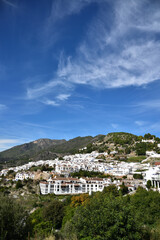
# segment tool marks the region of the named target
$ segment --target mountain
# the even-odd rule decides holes
[[[102,135],[99,135],[95,137],[90,136],[84,137],[79,137],[72,139],[68,141],[64,140],[39,139],[29,143],[27,143],[13,147],[0,153],[0,163],[2,164],[6,163],[10,165],[16,165],[25,163],[29,161],[30,160],[35,160],[44,159],[42,160],[50,159],[54,159],[58,156],[64,155],[65,154],[74,153],[78,151],[79,149],[84,147],[88,144],[98,140]]]
[[[13,163],[16,161],[21,162],[25,162],[29,160],[30,158],[39,154],[49,148],[60,144],[62,144],[67,141],[65,140],[60,140],[42,139],[38,139],[38,140],[28,143],[27,143],[17,146],[11,148],[2,152],[0,152],[0,163],[7,162]],[[55,153],[54,155],[54,159],[56,157]]]
[[[144,137],[135,135],[130,133],[120,132],[113,132],[106,135],[98,135],[94,137],[90,136],[82,137],[77,137],[67,141],[63,139],[61,140],[43,139],[39,139],[32,142],[13,147],[0,153],[0,167],[18,165],[20,165],[29,161],[53,159],[57,157],[63,156],[69,154],[73,154],[79,152],[83,153],[87,153],[91,152],[95,150],[102,152],[106,151],[108,152],[117,150],[119,154],[126,154],[132,152],[138,152],[138,149],[144,148],[144,153],[146,149],[147,150],[153,150],[160,153],[160,149],[157,146],[158,143],[160,143],[160,139],[153,135],[149,134],[145,134]],[[147,143],[141,145],[141,139],[155,139],[155,144]],[[139,145],[136,143],[139,142]]]

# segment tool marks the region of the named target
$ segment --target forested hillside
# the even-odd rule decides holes
[[[20,200],[13,199],[0,195],[0,225],[1,223],[0,235],[3,240],[34,239],[41,240],[48,239],[63,240],[128,240],[156,240],[160,239],[160,194],[151,190],[149,191],[139,188],[134,195],[123,195],[123,189],[118,190],[114,185],[104,189],[102,193],[98,192],[91,195],[85,194],[78,196],[73,196],[63,197],[60,202],[60,199],[53,195],[47,196],[40,196],[34,206],[35,208],[32,214]]]

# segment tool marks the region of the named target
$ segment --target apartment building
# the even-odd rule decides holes
[[[148,171],[145,171],[143,175],[144,175],[144,184],[146,185],[148,180],[150,180],[153,187],[160,191],[160,166],[156,166],[154,167],[150,167]]]
[[[104,187],[104,183],[103,179],[99,178],[79,178],[81,179],[75,178],[66,178],[59,177],[55,178],[51,178],[46,181],[40,182],[40,188],[41,194],[48,194],[53,193],[57,195],[76,194],[84,193],[88,193],[90,194],[93,192],[99,191],[103,191]]]

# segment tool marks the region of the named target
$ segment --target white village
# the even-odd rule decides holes
[[[92,192],[103,191],[104,188],[111,185],[115,185],[119,189],[122,184],[128,187],[129,193],[132,193],[140,186],[147,189],[147,182],[150,181],[152,189],[160,191],[160,162],[157,160],[160,159],[160,154],[153,151],[146,151],[146,158],[140,162],[127,162],[123,161],[113,160],[113,156],[117,155],[117,151],[113,151],[108,154],[107,152],[100,153],[96,151],[92,151],[94,152],[84,154],[80,153],[72,155],[66,155],[61,158],[57,158],[53,160],[42,160],[29,162],[23,165],[0,170],[0,174],[1,178],[6,178],[7,182],[7,175],[9,171],[13,171],[15,173],[15,177],[12,181],[21,181],[30,179],[39,181],[40,194],[44,195],[49,194],[62,195],[87,193],[92,194]],[[70,176],[74,173],[78,173],[79,171],[83,171],[99,173],[103,174],[104,178],[96,177],[89,177],[88,176],[76,177]],[[31,168],[40,166],[47,166],[52,168],[54,170],[48,171],[30,171]],[[133,177],[138,174],[142,176],[141,180]],[[141,140],[144,142],[154,142],[154,140]],[[149,160],[155,159],[154,163]]]

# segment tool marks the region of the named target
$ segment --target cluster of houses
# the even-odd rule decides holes
[[[26,179],[26,180],[29,179],[34,179],[35,175],[34,173],[27,171],[29,172],[17,172],[15,176],[15,181],[21,180],[22,181]]]
[[[36,179],[37,174],[29,170],[32,166],[39,166],[46,165],[53,168],[54,170],[50,172],[44,172],[46,177],[42,177],[42,174],[40,179],[45,179],[45,181],[40,182],[40,189],[42,194],[54,193],[55,194],[65,194],[90,193],[103,190],[105,186],[110,186],[108,185],[115,184],[118,188],[122,183],[122,179],[126,186],[132,191],[139,186],[145,187],[148,180],[150,180],[152,184],[156,189],[160,190],[160,164],[157,163],[153,168],[148,161],[149,159],[154,157],[158,159],[160,155],[153,152],[146,152],[146,159],[139,163],[117,161],[110,158],[107,153],[99,153],[95,152],[85,154],[81,154],[69,155],[63,157],[63,160],[59,160],[58,158],[54,160],[42,160],[35,162],[30,162],[21,166],[13,167],[8,169],[4,169],[0,171],[0,176],[6,176],[9,170],[15,171],[15,181],[19,180],[30,179]],[[112,176],[104,179],[94,178],[71,178],[70,174],[74,172],[78,172],[81,170],[92,171],[96,172],[100,172],[104,174]],[[133,179],[133,175],[139,173],[143,175],[143,180],[137,180]],[[103,161],[105,160],[100,158],[103,154],[108,161]],[[126,176],[126,179],[123,177]]]

